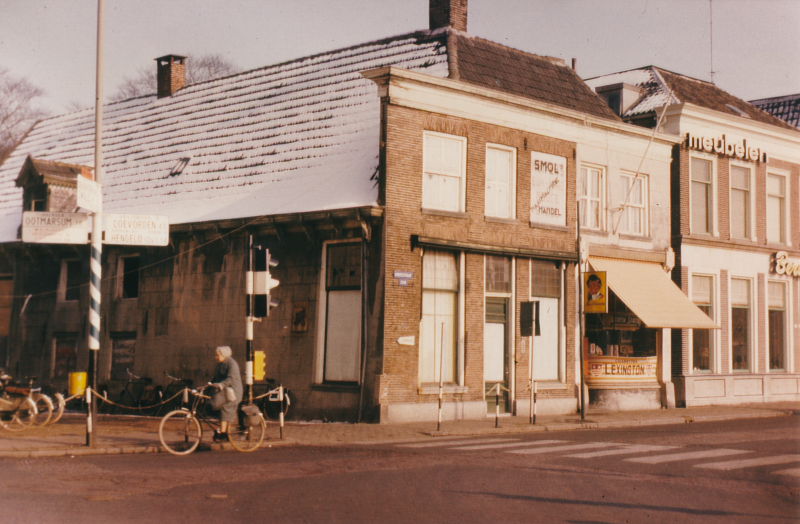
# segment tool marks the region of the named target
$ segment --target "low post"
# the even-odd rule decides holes
[[[532,403],[533,407],[532,412],[532,424],[535,425],[536,423],[536,412],[537,390],[537,384],[534,380],[533,384],[532,393]]]
[[[280,428],[280,439],[283,440],[284,436],[284,389],[281,384],[279,387],[279,394],[280,412],[279,416]]]
[[[440,431],[442,419],[443,390],[443,373],[444,335],[444,323],[442,323],[441,339],[440,352],[440,375],[438,395],[438,414],[437,431]]]
[[[500,388],[500,384],[499,383],[495,385],[496,390],[495,398],[496,400],[495,415],[495,428],[499,428],[499,406]]]
[[[87,387],[85,390],[85,396],[87,408],[87,417],[86,421],[87,427],[86,426],[87,436],[87,446],[94,447],[93,430],[93,424],[92,409],[93,405],[91,393],[91,388]]]

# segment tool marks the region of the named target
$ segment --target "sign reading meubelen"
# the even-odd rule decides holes
[[[539,152],[531,152],[531,209],[530,222],[558,226],[566,226],[566,180],[567,162],[566,158]]]

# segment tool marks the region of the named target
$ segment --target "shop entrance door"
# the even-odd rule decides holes
[[[534,340],[533,361],[533,379],[539,381],[559,381],[559,300],[554,298],[536,298],[538,305],[537,312],[540,329]]]
[[[504,387],[508,389],[508,338],[507,334],[508,316],[508,298],[486,297],[486,313],[484,331],[484,374],[487,408],[490,413],[495,412],[496,392],[488,393],[498,382]],[[508,396],[507,391],[501,391],[499,402],[501,412],[507,412]]]

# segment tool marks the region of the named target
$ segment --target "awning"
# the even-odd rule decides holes
[[[669,278],[660,264],[598,257],[589,257],[589,261],[594,271],[605,271],[607,275],[607,284],[631,311],[638,316],[648,328],[674,328],[719,329],[719,326],[694,304],[689,299]]]

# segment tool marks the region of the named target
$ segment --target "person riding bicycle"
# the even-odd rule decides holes
[[[242,399],[243,389],[239,366],[231,356],[233,352],[229,346],[220,346],[215,349],[215,357],[218,363],[211,381],[218,390],[211,396],[211,408],[219,411],[220,429],[214,436],[214,442],[220,442],[227,440],[228,425],[236,420],[237,408]]]

